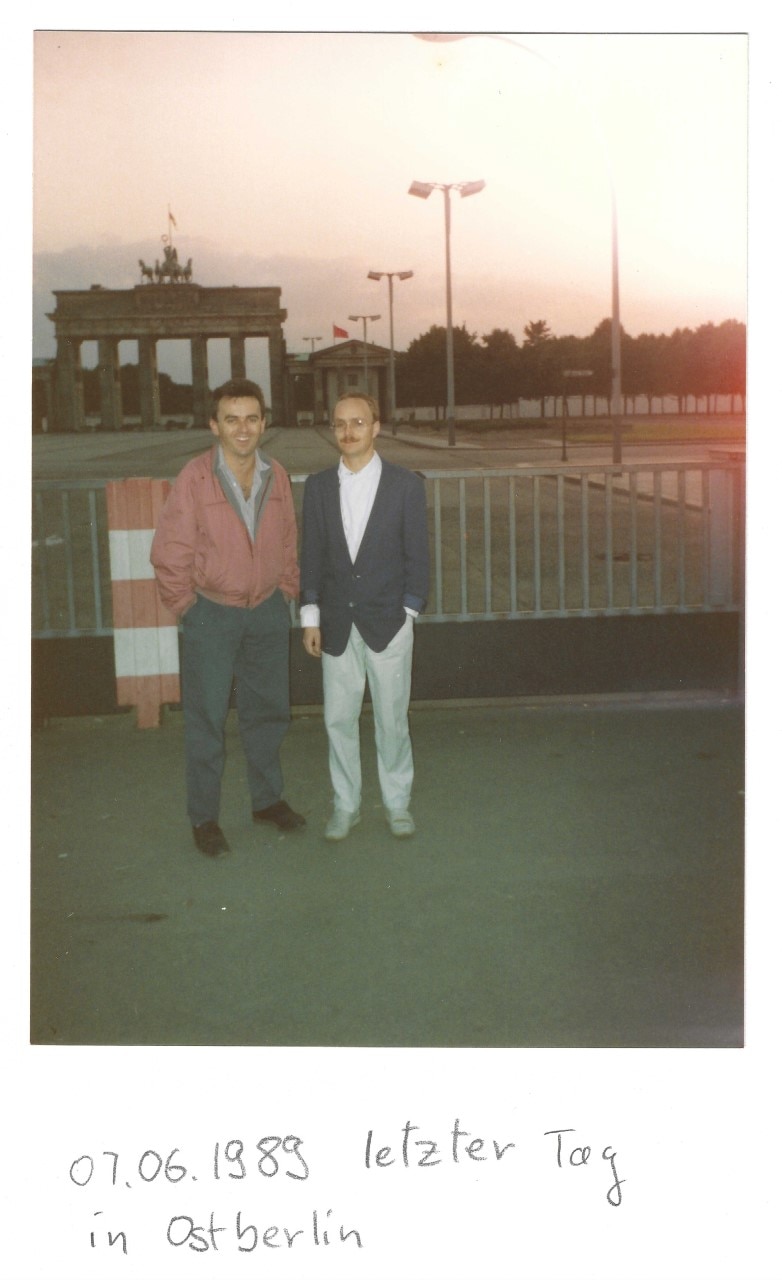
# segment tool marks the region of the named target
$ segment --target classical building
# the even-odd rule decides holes
[[[141,421],[142,429],[154,429],[160,425],[160,403],[156,343],[164,339],[184,339],[190,341],[193,390],[193,426],[208,427],[209,401],[207,342],[209,338],[229,338],[231,377],[246,377],[245,339],[260,336],[268,340],[271,394],[267,421],[283,425],[288,418],[285,344],[282,326],[287,314],[280,306],[281,289],[277,287],[204,287],[187,282],[185,274],[177,284],[151,281],[123,291],[94,285],[87,291],[55,291],[56,307],[48,316],[54,323],[57,343],[55,429],[68,432],[84,431],[85,423],[81,344],[97,341],[100,376],[101,424],[104,430],[119,430],[123,424],[119,368],[119,343],[128,339],[138,342]]]
[[[130,340],[137,342],[141,428],[149,431],[161,426],[157,344],[161,340],[187,340],[190,345],[193,393],[192,422],[198,429],[208,427],[210,395],[206,346],[210,338],[229,339],[231,377],[246,377],[246,339],[259,337],[267,339],[270,383],[267,422],[279,426],[328,422],[332,405],[342,393],[365,390],[379,401],[383,418],[389,420],[389,348],[351,338],[310,354],[287,354],[282,327],[288,313],[282,308],[280,287],[204,287],[192,282],[192,259],[182,268],[169,238],[165,236],[165,261],[150,267],[140,260],[142,283],[130,289],[111,289],[94,283],[89,290],[55,290],[56,309],[47,316],[54,323],[57,353],[55,361],[35,361],[33,372],[33,428],[76,433],[86,429],[82,343],[97,343],[101,430],[120,430],[125,422],[120,375],[119,343]]]
[[[388,382],[389,348],[350,339],[312,353],[292,354],[287,357],[286,366],[289,385],[288,401],[292,408],[290,425],[328,422],[331,408],[339,396],[351,392],[366,391],[379,401],[382,416],[387,420],[389,415],[388,394]]]

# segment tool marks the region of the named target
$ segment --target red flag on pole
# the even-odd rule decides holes
[[[335,324],[332,325],[333,331],[333,338],[340,338],[347,339],[349,336],[348,332]]]

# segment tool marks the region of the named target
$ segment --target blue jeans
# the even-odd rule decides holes
[[[264,809],[282,796],[283,783],[279,752],[290,721],[289,682],[289,610],[282,593],[278,591],[253,609],[215,604],[201,595],[183,618],[182,702],[184,717],[188,816],[193,826],[218,819],[222,776],[225,762],[225,726],[234,682],[241,743],[245,754],[252,810]]]

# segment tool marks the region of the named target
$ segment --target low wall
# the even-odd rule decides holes
[[[422,624],[416,628],[412,700],[480,699],[496,697],[557,696],[710,690],[737,690],[741,641],[738,613],[707,613]],[[49,718],[76,715],[107,715],[117,712],[112,636],[32,641],[32,707],[34,724]],[[304,654],[298,629],[291,636],[291,694],[294,707],[321,703],[320,664]]]

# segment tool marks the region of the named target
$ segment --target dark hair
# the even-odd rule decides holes
[[[338,397],[332,409],[332,421],[337,405],[348,399],[355,399],[363,401],[367,406],[370,412],[372,423],[379,422],[380,418],[379,405],[375,398],[367,393],[358,391],[354,392],[348,391]]]
[[[211,417],[217,419],[219,404],[223,398],[254,398],[258,400],[262,417],[266,417],[266,407],[263,393],[259,385],[254,381],[244,378],[233,378],[224,383],[213,391],[211,401]]]

